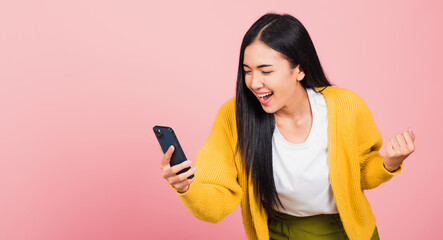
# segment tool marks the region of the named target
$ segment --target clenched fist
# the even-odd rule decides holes
[[[386,147],[386,154],[384,160],[384,165],[387,170],[392,172],[398,169],[402,163],[415,149],[414,141],[415,139],[415,135],[409,127],[408,131],[398,134],[394,137],[391,137],[390,141],[387,142]]]

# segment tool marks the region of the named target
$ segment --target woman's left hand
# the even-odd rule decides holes
[[[384,160],[384,165],[387,170],[392,172],[398,169],[402,163],[415,149],[414,141],[415,139],[415,134],[413,133],[411,128],[407,129],[409,130],[390,138],[390,142],[387,142],[386,149],[386,154]]]

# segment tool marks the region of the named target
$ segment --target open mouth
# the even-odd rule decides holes
[[[261,94],[256,95],[258,96],[261,103],[268,103],[271,98],[273,95],[272,91],[271,93]]]

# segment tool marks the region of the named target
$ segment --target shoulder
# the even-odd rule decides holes
[[[220,106],[216,116],[215,122],[218,124],[222,124],[222,122],[224,126],[226,124],[230,125],[234,123],[235,123],[235,97],[233,97],[226,101]]]
[[[225,110],[231,109],[235,109],[235,101],[236,97],[233,97],[231,98],[222,104],[221,108],[219,109],[227,109]]]
[[[235,114],[235,106],[236,104],[235,99],[237,98],[233,97],[223,103],[220,107],[218,111],[218,114],[228,115],[232,115]]]
[[[349,89],[339,87],[335,86],[329,86],[327,87],[318,87],[314,88],[316,89],[322,93],[327,101],[331,101],[335,102],[339,106],[344,106],[344,105],[357,107],[358,108],[365,104],[362,98],[355,92]]]
[[[337,113],[340,118],[350,118],[348,117],[365,118],[372,117],[372,114],[368,106],[362,98],[355,92],[349,89],[342,88],[333,86],[329,86],[321,92],[324,96],[328,107],[334,112]],[[325,87],[321,87],[316,89],[320,91]]]
[[[342,97],[355,98],[359,98],[359,95],[353,91],[349,89],[339,87],[335,86],[327,86],[326,88],[324,87],[315,87],[316,90],[321,91],[322,94],[326,96],[324,97]]]

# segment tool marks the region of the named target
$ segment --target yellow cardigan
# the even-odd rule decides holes
[[[362,99],[355,93],[350,90],[331,86],[322,91],[327,105],[328,119],[328,156],[329,174],[331,185],[337,206],[345,231],[350,239],[360,240],[371,239],[375,226],[375,218],[363,190],[374,188],[401,172],[402,166],[392,174],[383,167],[383,157],[378,153],[382,145],[382,137],[375,124],[372,114]],[[211,131],[207,140],[196,156],[195,163],[197,170],[194,181],[185,193],[177,193],[183,203],[196,218],[209,222],[217,223],[234,210],[240,201],[243,222],[248,239],[269,239],[266,213],[259,205],[259,199],[255,197],[251,181],[247,184],[239,153],[235,154],[235,149],[237,138],[235,112],[235,97],[222,105],[217,114]],[[320,86],[317,90],[324,89]]]

